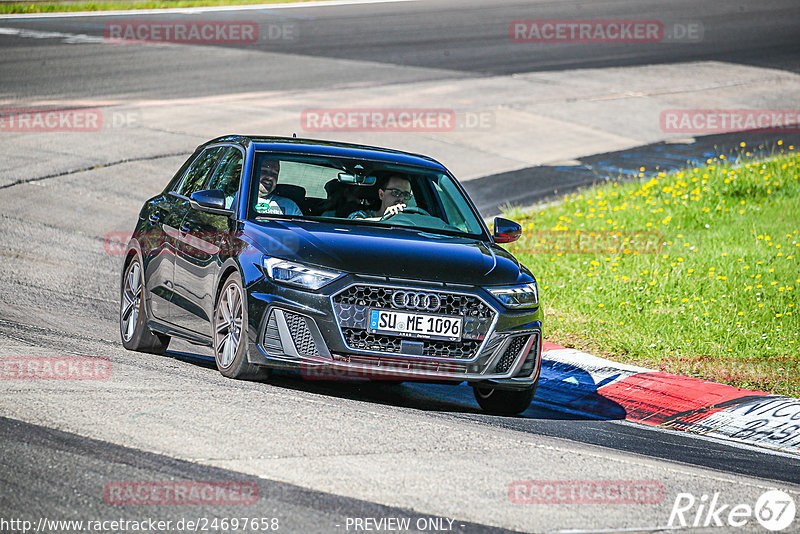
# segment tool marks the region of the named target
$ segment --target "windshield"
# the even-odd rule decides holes
[[[252,218],[289,217],[309,219],[330,220],[353,225],[368,224],[391,226],[408,226],[435,232],[482,237],[483,229],[480,220],[453,179],[446,174],[421,168],[388,163],[330,157],[311,157],[256,153],[254,161],[248,212]]]

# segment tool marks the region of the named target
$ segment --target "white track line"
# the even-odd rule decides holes
[[[0,20],[46,19],[57,18],[137,16],[159,14],[190,14],[218,12],[266,10],[326,7],[406,2],[412,2],[420,0],[330,0],[326,1],[296,2],[290,3],[217,6],[206,6],[200,7],[133,10],[95,11],[46,13],[10,14],[0,15]]]
[[[31,30],[18,28],[0,27],[0,36],[4,35],[17,36],[22,38],[45,39],[63,39],[66,44],[79,44],[90,43],[94,44],[101,43],[108,43],[104,37],[96,36],[89,36],[85,34],[76,34],[57,32]]]

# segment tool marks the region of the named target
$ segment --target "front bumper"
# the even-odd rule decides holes
[[[347,275],[317,293],[280,286],[263,279],[248,289],[248,358],[251,363],[275,368],[296,369],[308,378],[325,379],[357,377],[381,380],[468,382],[504,389],[526,389],[537,382],[541,365],[542,308],[520,311],[508,311],[481,287]],[[368,310],[375,307],[395,309],[388,297],[396,291],[414,291],[437,295],[441,300],[443,314],[464,316],[464,332],[460,342],[372,334],[367,330],[366,317]]]

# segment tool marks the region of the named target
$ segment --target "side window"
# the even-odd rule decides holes
[[[435,190],[444,209],[446,222],[456,227],[460,230],[466,232],[467,230],[466,224],[463,216],[450,196],[444,192],[440,184],[436,182],[432,182]]]
[[[189,168],[174,192],[188,197],[193,193],[201,189],[206,180],[215,167],[219,158],[228,147],[217,147],[208,149],[202,152]]]
[[[243,154],[237,149],[232,147],[222,159],[214,174],[205,189],[217,189],[222,190],[226,197],[226,208],[230,209],[232,205],[239,188],[243,161]]]
[[[200,152],[195,151],[181,166],[178,170],[173,176],[165,188],[163,193],[173,192],[177,191],[178,188],[186,172],[186,171],[193,161],[195,161]]]
[[[482,231],[480,224],[472,212],[465,198],[459,191],[454,182],[449,177],[442,175],[438,182],[434,182],[436,187],[436,191],[439,195],[446,213],[446,217],[449,223],[468,233],[478,234]]]

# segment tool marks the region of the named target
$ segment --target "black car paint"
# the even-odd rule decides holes
[[[348,353],[330,306],[331,295],[355,282],[391,284],[403,281],[438,290],[471,290],[498,309],[503,307],[484,287],[505,286],[535,282],[535,277],[508,252],[496,244],[484,224],[481,236],[453,236],[406,227],[387,227],[279,217],[250,220],[243,216],[247,211],[246,195],[240,195],[230,215],[215,214],[193,208],[189,199],[171,191],[182,173],[204,148],[211,146],[234,146],[245,152],[240,189],[249,192],[254,154],[257,150],[272,150],[278,153],[309,154],[321,152],[326,155],[400,162],[450,174],[435,160],[389,150],[296,140],[231,136],[213,140],[197,149],[161,194],[144,203],[129,249],[141,258],[147,282],[145,304],[151,330],[212,346],[212,318],[222,282],[234,270],[240,274],[247,294],[249,362],[279,366],[274,359],[268,362],[259,342],[267,310],[276,305],[314,318],[325,337],[331,352]],[[264,273],[263,256],[271,256],[348,273],[316,293],[271,283]],[[494,330],[510,332],[534,329],[541,332],[542,312],[540,306],[532,310],[503,312]]]

